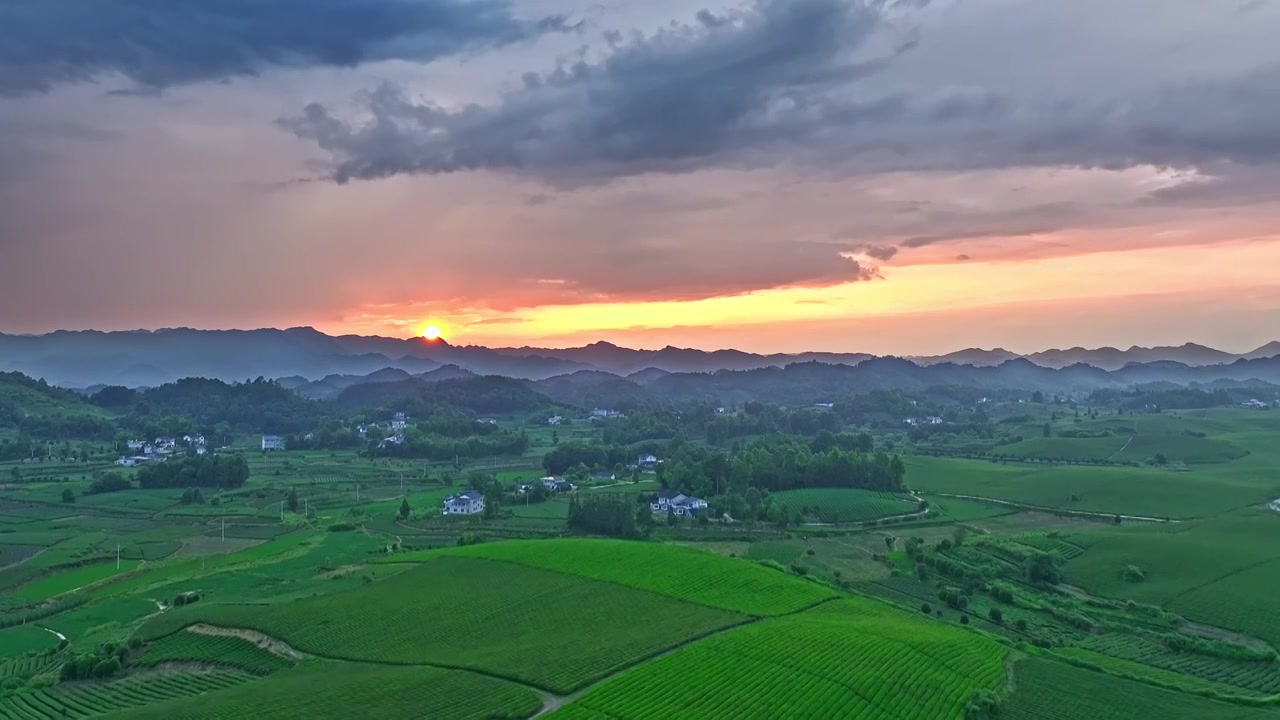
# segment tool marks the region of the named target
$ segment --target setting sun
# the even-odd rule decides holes
[[[422,332],[422,337],[428,340],[436,340],[441,339],[442,335],[440,328],[435,325],[427,325]]]

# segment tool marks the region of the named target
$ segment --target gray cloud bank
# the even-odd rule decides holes
[[[382,85],[363,98],[362,122],[347,121],[319,102],[281,125],[331,154],[335,180],[368,179],[404,174],[433,174],[482,169],[519,172],[559,182],[719,167],[767,166],[794,159],[846,173],[1071,165],[1116,169],[1147,165],[1215,170],[1280,161],[1280,55],[1272,65],[1209,79],[1196,77],[1179,83],[1153,82],[1145,87],[1057,93],[1043,85],[906,81],[891,73],[901,53],[915,53],[916,38],[893,21],[894,5],[853,0],[758,0],[746,9],[720,14],[700,13],[695,22],[625,39],[615,34],[603,58],[562,63],[549,73],[524,73],[522,85],[492,104],[446,107]]]
[[[8,0],[0,5],[0,95],[17,95],[48,90],[59,84],[90,80],[113,72],[128,77],[146,89],[257,74],[270,67],[353,66],[369,61],[397,59],[425,61],[479,47],[504,45],[564,26],[560,18],[525,21],[515,17],[507,0],[90,0]]]

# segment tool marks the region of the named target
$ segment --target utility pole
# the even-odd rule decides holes
[[[221,539],[224,544],[225,542],[225,517],[221,521]]]
[[[304,498],[304,518],[309,518],[309,498]]]
[[[119,570],[120,568],[120,559],[121,557],[120,555],[121,547],[118,543],[117,548],[116,569]]]
[[[280,518],[283,523],[284,520],[284,510],[285,502],[283,499],[280,503],[280,511],[281,513]]]

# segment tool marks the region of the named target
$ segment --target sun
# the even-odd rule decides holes
[[[435,325],[429,325],[423,328],[422,333],[422,338],[433,341],[441,339],[442,333],[439,327]]]

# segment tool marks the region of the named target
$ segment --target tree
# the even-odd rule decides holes
[[[1059,558],[1056,554],[1047,552],[1039,552],[1027,557],[1025,569],[1028,581],[1034,584],[1042,584],[1055,585],[1060,582]]]
[[[965,614],[961,616],[960,621],[962,625],[968,625],[970,621],[968,616],[969,615]]]
[[[924,614],[928,615],[932,613],[932,609],[930,603],[923,603],[921,606],[921,610]]]
[[[1167,465],[1168,461],[1167,457],[1162,453],[1156,453],[1153,459],[1154,459],[1155,464],[1163,466]]]
[[[884,539],[886,546],[888,551],[892,552],[894,550],[896,542],[896,538],[891,535],[886,535]]]
[[[758,517],[760,506],[762,502],[762,496],[760,492],[756,487],[752,486],[747,489],[744,498],[750,515],[750,519],[754,522]]]
[[[75,496],[71,489],[68,488],[63,490],[61,494],[61,499],[63,503],[75,503]]]
[[[299,503],[298,502],[298,498],[296,488],[291,488],[286,501],[287,508],[291,512],[297,512]]]
[[[1038,390],[1032,393],[1031,398],[1032,403],[1044,403],[1044,393]]]
[[[964,542],[967,536],[967,529],[963,527],[956,527],[952,533],[954,544],[957,547],[961,546]]]
[[[669,506],[667,516],[667,526],[675,526],[677,521],[673,508]]]
[[[1028,629],[1028,625],[1027,621],[1023,618],[1018,618],[1015,622],[1015,628],[1020,632],[1026,632]]]
[[[402,500],[402,503],[399,509],[399,517],[403,520],[408,518],[411,512],[411,508],[408,502],[407,497]]]
[[[996,607],[991,607],[988,613],[988,616],[991,621],[998,624],[1002,623],[1003,619],[1003,614],[1001,609]]]
[[[1051,437],[1051,427],[1050,423],[1043,423],[1042,429],[1043,437],[1047,438]]]

